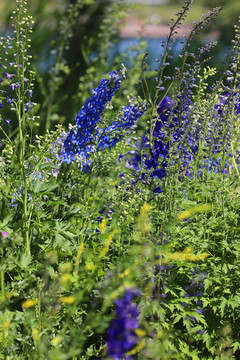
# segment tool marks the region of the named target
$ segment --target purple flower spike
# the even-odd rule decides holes
[[[77,131],[70,130],[64,142],[65,153],[63,162],[64,161],[68,163],[75,161],[75,158],[79,158],[86,171],[91,167],[91,161],[89,159],[91,153],[95,151],[93,145],[89,145],[94,139],[93,134],[95,130],[107,103],[111,100],[115,92],[120,86],[121,78],[115,70],[109,73],[110,80],[104,79],[101,81],[98,87],[92,90],[92,97],[88,98],[78,114],[76,115],[75,119],[77,126]]]
[[[123,298],[115,301],[116,307],[116,318],[112,320],[108,332],[107,353],[107,357],[114,359],[121,359],[130,360],[134,358],[125,354],[134,347],[137,343],[138,338],[135,330],[139,328],[139,324],[138,319],[139,312],[135,303],[132,302],[133,297],[140,295],[139,291],[135,289],[126,289]]]

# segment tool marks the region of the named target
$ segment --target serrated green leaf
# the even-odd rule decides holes
[[[220,305],[220,313],[222,318],[224,315],[224,311],[227,304],[227,299],[225,298],[223,298]]]

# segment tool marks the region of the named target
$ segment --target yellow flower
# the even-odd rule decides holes
[[[82,241],[79,246],[76,258],[76,265],[74,266],[78,266],[80,261],[80,259],[84,249],[84,244]]]
[[[134,330],[136,331],[135,332],[138,337],[142,337],[146,335],[146,332],[143,330],[139,328]]]
[[[210,211],[212,208],[213,207],[209,204],[202,204],[197,206],[196,206],[183,212],[178,215],[178,220],[185,220],[183,219],[188,218],[192,215],[190,214],[196,213]]]
[[[71,304],[75,301],[75,297],[73,296],[65,296],[67,297],[62,297],[61,300],[62,303],[67,304]]]
[[[51,344],[52,346],[56,346],[61,342],[62,338],[62,337],[58,335],[56,336],[52,339]]]
[[[90,270],[94,270],[95,269],[95,265],[91,262],[87,264],[86,263],[85,270],[89,271]]]
[[[78,251],[76,257],[74,272],[75,278],[77,282],[78,275],[79,265],[81,256],[84,250],[84,244],[82,241],[79,246]]]
[[[119,296],[124,289],[123,286],[120,286],[116,289],[118,290],[113,291],[110,295],[109,297],[112,301],[113,300],[119,297]]]
[[[35,306],[37,302],[36,300],[31,299],[27,299],[26,301],[22,303],[22,307],[23,309],[27,309]]]
[[[151,224],[148,218],[148,212],[151,208],[149,204],[145,203],[142,207],[138,219],[137,225],[140,231],[145,234],[149,232],[151,228]]]
[[[197,254],[193,254],[194,248],[190,246],[191,247],[187,247],[184,251],[171,253],[167,252],[164,252],[163,254],[164,258],[156,261],[155,263],[160,264],[166,264],[170,262],[168,261],[174,260],[187,261],[201,261],[206,259],[209,255],[209,254],[205,252],[203,253]]]
[[[146,340],[144,339],[142,339],[135,347],[126,353],[127,356],[135,355],[136,354],[141,350],[143,349],[146,343]]]
[[[103,219],[99,225],[100,230],[101,234],[105,233],[105,231],[107,226],[106,219]]]
[[[10,326],[10,322],[9,321],[5,321],[0,328],[1,331],[5,330]]]
[[[131,273],[131,268],[126,269],[124,272],[123,271],[120,275],[119,273],[119,278],[121,278],[121,279],[127,276]]]
[[[40,340],[40,335],[38,330],[34,328],[32,331],[33,339],[36,341]]]
[[[65,273],[61,276],[60,281],[60,283],[65,283],[69,281],[70,279],[70,274],[66,273]]]
[[[105,244],[103,249],[102,250],[100,254],[100,259],[104,257],[108,251],[114,235],[120,232],[120,230],[119,229],[115,229],[108,237]]]
[[[7,292],[5,295],[6,299],[10,299],[13,295],[13,293]]]

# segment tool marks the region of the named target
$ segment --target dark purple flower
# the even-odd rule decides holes
[[[20,87],[20,83],[18,82],[16,83],[14,83],[10,84],[10,88],[14,91],[16,89]]]
[[[115,92],[120,86],[121,78],[115,70],[109,73],[110,80],[104,79],[102,80],[97,88],[92,90],[92,97],[86,100],[84,105],[76,116],[75,119],[77,126],[77,131],[70,130],[64,142],[65,153],[64,154],[64,161],[68,163],[75,161],[76,158],[79,158],[85,168],[88,169],[91,164],[89,158],[91,153],[95,151],[94,147],[92,144],[94,137],[94,132],[107,103],[111,100]]]
[[[107,352],[107,357],[115,359],[122,359],[129,360],[133,358],[127,355],[127,352],[134,347],[137,343],[138,338],[135,330],[139,328],[139,324],[138,319],[139,312],[135,303],[132,302],[134,296],[139,296],[140,292],[135,289],[126,289],[123,298],[115,301],[116,308],[115,315],[115,319],[112,320],[108,331]]]
[[[6,79],[10,79],[14,76],[16,75],[14,74],[10,74],[6,72],[5,73]]]
[[[7,96],[5,100],[9,105],[11,105],[13,100],[14,99],[12,99]]]

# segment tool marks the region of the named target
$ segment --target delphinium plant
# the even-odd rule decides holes
[[[31,134],[31,130],[36,119],[34,112],[35,103],[32,100],[34,73],[30,68],[29,37],[33,23],[31,16],[27,15],[25,10],[26,2],[19,1],[17,4],[17,9],[13,16],[13,35],[1,39],[1,105],[1,130],[4,137],[4,150],[10,158],[11,164],[3,166],[3,180],[8,181],[8,177],[13,179],[12,185],[16,187],[16,196],[19,200],[19,212],[18,216],[23,230],[22,234],[25,248],[30,254],[30,228],[31,206],[28,206],[28,190],[30,186],[30,169],[32,165],[26,162],[31,153],[30,146],[32,141]],[[7,215],[6,203],[2,210],[2,216]],[[12,120],[5,118],[11,114]]]
[[[32,101],[34,77],[30,64],[29,36],[33,20],[27,15],[26,0],[17,0],[17,10],[13,15],[14,26],[12,36],[1,39],[1,88],[0,99],[1,123],[0,194],[1,198],[0,333],[0,359],[153,359],[176,358],[186,359],[233,358],[239,357],[239,206],[238,133],[239,111],[239,26],[224,74],[209,88],[208,81],[217,71],[206,66],[213,44],[202,46],[196,54],[191,53],[191,42],[202,28],[219,12],[219,7],[201,17],[182,41],[180,64],[171,78],[165,72],[171,61],[171,48],[175,34],[191,7],[192,1],[186,1],[171,23],[169,37],[161,44],[166,48],[163,57],[156,62],[159,66],[155,75],[155,89],[149,89],[153,73],[147,71],[147,53],[143,57],[138,74],[129,79],[132,73],[123,64],[94,78],[90,75],[100,70],[92,69],[80,94],[84,97],[80,104],[74,121],[69,121],[69,127],[60,126],[40,136],[35,135],[37,105]],[[51,128],[55,91],[54,78],[65,71],[64,51],[81,4],[76,2],[64,18],[67,33],[62,35],[56,65],[52,67],[50,97],[46,99],[47,117],[47,128]],[[133,79],[139,78],[146,98],[138,96],[139,87],[133,88]],[[105,60],[102,43],[100,54],[101,69]],[[107,24],[112,24],[117,14],[111,13]],[[109,29],[107,25],[102,28],[101,36]],[[128,85],[133,92],[126,95]]]
[[[203,76],[197,73],[201,69],[193,63],[191,69],[181,73],[180,82],[173,96],[172,103],[165,102],[166,109],[164,114],[161,108],[163,101],[159,105],[160,116],[155,118],[156,128],[160,127],[161,133],[157,132],[153,140],[153,145],[155,140],[156,151],[162,150],[155,160],[151,171],[161,170],[162,187],[166,184],[157,209],[164,204],[165,214],[169,220],[173,217],[178,207],[191,206],[195,205],[193,212],[197,211],[199,202],[211,203],[212,209],[211,215],[202,217],[200,224],[188,218],[192,211],[186,211],[179,219],[183,220],[185,215],[185,230],[178,224],[171,228],[171,246],[175,249],[191,244],[203,249],[208,249],[213,256],[204,262],[202,269],[206,272],[206,285],[205,289],[209,291],[208,279],[211,278],[211,283],[216,290],[211,292],[211,301],[206,292],[202,302],[209,311],[209,301],[216,304],[210,318],[206,317],[207,322],[202,318],[204,326],[201,332],[196,331],[196,335],[190,334],[197,340],[180,340],[180,333],[176,340],[181,346],[181,351],[188,356],[201,356],[200,352],[206,358],[222,351],[226,351],[226,356],[233,355],[238,348],[238,332],[237,323],[231,320],[230,328],[235,329],[228,332],[228,337],[224,336],[224,326],[222,306],[229,302],[234,310],[238,301],[237,288],[221,289],[217,285],[219,280],[214,275],[219,262],[221,258],[221,268],[226,270],[226,284],[232,272],[237,270],[238,255],[233,255],[235,265],[230,265],[231,271],[227,271],[228,256],[223,248],[216,244],[212,230],[212,224],[215,223],[215,229],[220,230],[220,217],[224,219],[225,229],[218,239],[222,245],[226,241],[232,244],[228,249],[235,246],[228,237],[229,233],[227,229],[229,220],[228,215],[230,210],[227,205],[225,186],[229,186],[230,175],[233,180],[238,174],[234,150],[235,137],[239,119],[239,98],[236,91],[232,89],[233,79],[237,85],[239,77],[238,62],[234,60],[238,58],[239,46],[239,29],[237,29],[232,55],[223,78],[207,91],[206,80],[215,70],[205,68]],[[146,157],[149,152],[150,143],[145,148],[145,156],[128,160],[134,165],[138,159],[138,169],[142,161],[143,170],[147,165]],[[175,284],[168,289],[169,295],[173,292],[177,298],[177,286],[170,277],[169,281]],[[156,217],[156,223],[161,231],[168,229]],[[175,308],[171,299],[169,308],[175,318]],[[213,330],[211,320],[214,316],[218,330]],[[205,352],[198,349],[198,343],[205,343]],[[200,83],[194,86],[195,76],[200,78]],[[215,210],[220,207],[222,213],[214,216]],[[184,316],[179,316],[174,322],[184,321]],[[226,339],[227,337],[231,346],[227,350]],[[169,273],[178,279],[173,270]],[[230,299],[226,299],[227,293],[231,294]],[[218,183],[220,192],[215,189]],[[198,228],[199,232],[195,233],[194,229]],[[145,144],[143,140],[141,151]],[[164,192],[171,195],[167,197]],[[172,318],[169,314],[166,318]]]

